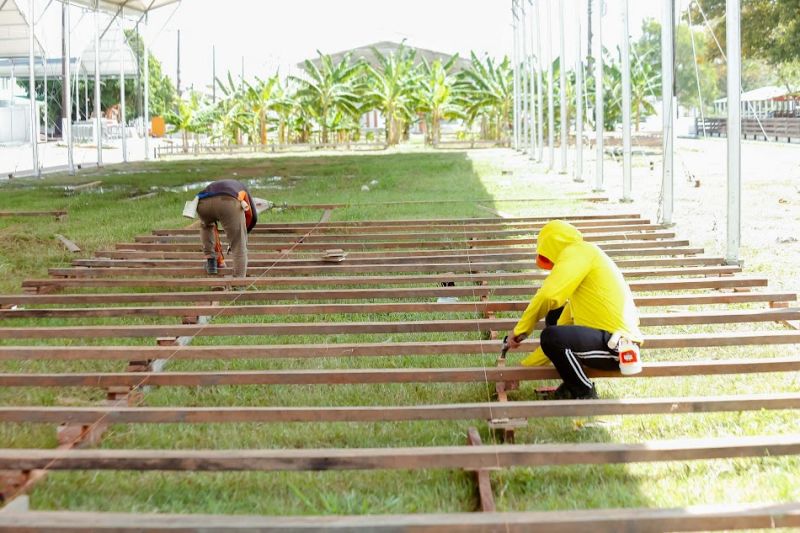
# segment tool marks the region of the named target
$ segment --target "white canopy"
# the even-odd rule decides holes
[[[71,4],[84,7],[94,10],[103,11],[114,14],[120,13],[123,9],[127,14],[132,12],[142,14],[146,13],[155,9],[179,2],[181,0],[70,0]]]
[[[23,57],[27,58],[29,53],[29,24],[27,10],[23,12],[18,5],[16,0],[0,0],[0,58],[16,58]],[[34,31],[35,45],[35,54],[40,55],[43,48]]]

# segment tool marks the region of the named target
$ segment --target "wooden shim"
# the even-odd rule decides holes
[[[497,341],[479,341],[449,341],[423,342],[308,344],[295,344],[212,346],[162,347],[134,346],[0,346],[0,360],[37,359],[68,360],[124,360],[171,359],[217,359],[221,360],[310,358],[331,357],[374,357],[408,355],[477,354],[494,354],[498,348]],[[800,344],[800,331],[789,331],[733,332],[690,334],[652,335],[647,336],[647,349],[687,348],[757,345]],[[525,350],[536,349],[539,340],[529,339],[525,341]]]
[[[324,449],[141,450],[129,449],[78,450],[0,449],[0,469],[99,470],[173,471],[312,471],[398,469],[409,470],[432,469],[462,469],[527,467],[586,464],[608,464],[700,460],[748,457],[773,457],[800,453],[800,435],[788,435],[723,438],[665,440],[626,444],[611,443],[514,445],[454,446]]]
[[[488,469],[478,469],[473,471],[478,491],[480,510],[484,512],[496,512],[496,507],[492,490],[490,477]],[[482,442],[477,428],[469,426],[467,434],[467,444],[474,446],[481,446]]]
[[[560,400],[470,403],[456,404],[399,406],[295,407],[44,407],[0,407],[0,421],[18,423],[47,423],[92,424],[101,421],[105,424],[167,424],[330,422],[368,422],[438,420],[481,420],[507,418],[583,417],[625,415],[650,415],[792,409],[800,409],[800,393],[740,395],[709,397],[685,397],[583,400]]]
[[[361,303],[282,304],[278,305],[243,305],[235,304],[220,306],[171,306],[64,308],[33,309],[29,308],[0,309],[0,318],[78,318],[134,316],[211,316],[286,315],[311,314],[365,314],[407,312],[424,313],[472,312],[479,313],[511,311],[524,311],[530,300],[503,301],[425,302]],[[720,293],[661,296],[641,296],[634,299],[638,307],[659,306],[690,306],[694,305],[771,302],[787,303],[798,300],[795,293],[768,293],[750,292],[746,293]]]
[[[45,216],[52,216],[58,219],[67,216],[67,210],[37,211],[22,211],[2,210],[0,213],[0,217],[22,217]]]
[[[72,241],[68,239],[64,236],[60,234],[55,234],[54,237],[61,242],[64,247],[70,252],[75,253],[81,252],[81,249]]]
[[[83,294],[0,295],[0,305],[71,303],[145,303],[191,301],[207,302],[212,294],[215,301],[224,302],[235,300],[239,302],[266,300],[333,300],[394,298],[509,296],[532,296],[539,287],[523,285],[487,286],[395,288],[391,287],[375,289],[312,289],[298,290],[283,289],[252,291],[211,291],[189,292]],[[674,291],[744,287],[766,287],[768,282],[765,278],[745,277],[722,277],[718,278],[687,278],[647,280],[631,280],[628,284],[632,291]],[[101,286],[138,286],[133,283],[118,284],[119,280],[52,280],[56,285],[69,286]],[[226,279],[225,284],[248,286],[251,280]],[[173,284],[159,282],[154,285],[148,284],[154,280],[144,280],[142,286],[173,287]],[[29,283],[36,287],[36,280],[23,282],[23,288]]]
[[[35,511],[20,513],[0,513],[0,529],[27,533],[57,531],[81,533],[89,529],[102,533],[130,533],[144,531],[192,531],[252,533],[304,532],[330,530],[364,533],[429,533],[433,531],[457,531],[461,533],[485,533],[489,531],[500,531],[508,533],[565,533],[577,531],[590,531],[597,533],[676,531],[698,531],[800,527],[800,504],[792,502],[776,504],[729,504],[666,509],[652,508],[593,509],[587,510],[386,515],[267,516],[237,515],[99,513],[95,512]]]
[[[254,323],[158,325],[95,325],[40,327],[10,327],[0,328],[0,339],[89,338],[128,337],[162,337],[237,336],[367,334],[390,334],[436,332],[469,332],[512,329],[517,323],[518,317],[505,319],[498,318],[455,320],[438,320],[347,322]],[[721,310],[694,312],[642,314],[639,323],[644,327],[660,326],[722,324],[772,322],[800,319],[800,308],[769,308],[744,310]]]
[[[431,281],[465,281],[452,278],[454,273],[468,273],[472,277],[481,276],[489,280],[544,280],[550,273],[537,268],[534,262],[500,263],[474,263],[465,264],[444,264],[356,265],[332,263],[316,266],[280,266],[261,268],[248,266],[248,273],[253,284],[264,284],[284,276],[290,277],[298,284],[330,283],[328,276],[310,277],[311,274],[366,273],[381,272],[376,276],[359,276],[353,280],[359,284],[367,285],[372,283],[387,284],[395,283],[395,279],[405,283],[419,276],[412,274],[394,277],[390,274],[417,273],[446,273]],[[51,276],[88,279],[93,278],[116,278],[128,276],[140,276],[191,278],[209,278],[202,265],[191,267],[154,267],[145,269],[121,267],[93,268],[51,268],[48,272]],[[623,269],[622,274],[627,278],[639,277],[717,275],[728,275],[741,272],[741,267],[736,265],[667,268]],[[221,268],[220,275],[232,275],[232,268]],[[339,278],[335,284],[351,284],[354,282]],[[429,282],[422,276],[423,282]]]
[[[320,223],[325,223],[329,221],[333,211],[333,209],[325,209],[322,214],[320,218]]]

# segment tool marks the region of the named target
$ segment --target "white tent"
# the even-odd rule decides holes
[[[0,58],[27,58],[29,54],[29,24],[27,11],[20,10],[16,0],[0,0]],[[38,36],[34,35],[35,46],[33,51],[37,55],[42,55],[43,48]]]

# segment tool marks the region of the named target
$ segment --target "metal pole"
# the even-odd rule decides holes
[[[180,50],[180,28],[177,31],[177,56],[176,79],[176,90],[178,97],[179,101],[182,97],[181,87],[180,68],[180,59],[181,55]]]
[[[559,25],[560,33],[559,37],[560,51],[559,65],[560,77],[560,139],[561,145],[560,149],[561,159],[561,165],[560,174],[567,174],[567,154],[568,134],[569,126],[568,121],[566,67],[565,38],[565,8],[563,0],[559,0]]]
[[[38,153],[38,113],[36,107],[35,78],[34,49],[34,0],[28,0],[29,52],[29,93],[30,115],[30,134],[31,146],[32,166],[33,174],[38,177],[40,172]],[[13,105],[13,87],[12,85],[12,107]]]
[[[150,92],[149,85],[150,81],[149,62],[149,48],[146,39],[142,38],[144,49],[144,108],[143,112],[144,122],[144,140],[145,160],[150,160],[150,127],[151,129],[149,108],[150,98]]]
[[[541,37],[542,29],[539,4],[543,0],[535,0],[536,34],[536,38],[537,78],[536,82],[537,96],[537,144],[538,150],[537,161],[541,163],[544,158],[543,152],[544,148],[543,133],[544,124],[543,91],[543,81],[542,70],[543,66],[542,57]]]
[[[120,105],[120,117],[121,137],[122,157],[124,162],[128,162],[127,151],[126,128],[125,85],[124,65],[125,53],[125,48],[126,44],[123,25],[120,19],[120,27],[121,37],[119,53],[120,53],[119,66],[119,83]]]
[[[62,120],[62,134],[67,138],[68,156],[68,174],[73,176],[75,172],[74,161],[74,148],[72,135],[71,98],[70,86],[71,72],[71,54],[70,50],[71,40],[70,15],[70,6],[68,2],[64,3],[64,15],[65,35],[64,48],[65,52],[64,65],[64,76],[62,80],[65,89],[64,96],[64,112],[65,116]]]
[[[740,21],[741,9],[740,0],[726,0],[726,22],[727,82],[727,234],[726,261],[731,264],[739,263],[739,251],[741,240],[741,96],[741,32]]]
[[[43,56],[42,61],[44,69],[43,83],[44,105],[44,118],[45,148],[47,143],[48,137],[49,102],[48,93],[48,78],[47,71],[48,69],[46,53],[42,51]]]
[[[598,0],[599,6],[593,11],[596,18],[595,23],[596,45],[595,54],[595,122],[596,144],[596,156],[595,191],[604,191],[603,161],[604,155],[604,97],[603,74],[602,41],[602,0]]]
[[[521,123],[520,128],[521,148],[523,153],[531,148],[528,145],[529,113],[530,107],[528,91],[527,69],[525,67],[528,58],[526,25],[527,23],[527,14],[525,8],[525,1],[521,0],[519,4],[520,8],[520,45],[521,49],[520,62],[520,75],[521,87],[520,91],[521,97]]]
[[[530,146],[529,155],[529,160],[533,161],[537,158],[535,154],[537,147],[536,137],[537,125],[536,115],[537,109],[535,101],[535,86],[534,82],[535,78],[534,55],[535,46],[534,45],[535,20],[533,8],[533,0],[528,0],[530,8],[530,29],[529,33],[530,37],[530,48],[531,52],[528,58],[528,63],[529,97],[530,107],[529,111],[530,117],[530,126],[529,131],[530,137],[529,142]]]
[[[552,3],[548,0],[543,0],[547,10],[546,24],[547,28],[547,38],[546,42],[547,48],[547,73],[548,105],[548,172],[554,168],[555,153],[554,142],[554,98],[553,75],[552,26]]]
[[[575,182],[583,182],[583,117],[584,113],[583,96],[583,64],[581,19],[580,15],[584,0],[577,0],[576,42],[576,74],[575,97],[576,121],[576,147]]]
[[[513,44],[512,55],[514,68],[513,69],[514,104],[513,123],[513,148],[518,151],[520,150],[519,128],[520,110],[520,91],[518,46],[517,0],[512,0],[512,26]]]
[[[661,37],[662,59],[662,86],[663,140],[662,144],[663,154],[661,222],[665,224],[672,224],[674,187],[673,172],[673,101],[674,51],[673,47],[674,37],[674,23],[673,19],[674,7],[673,0],[662,0],[662,32]]]
[[[216,60],[215,45],[212,45],[212,102],[216,104]]]
[[[630,67],[630,44],[629,21],[629,0],[622,0],[622,17],[623,31],[622,54],[622,111],[623,125],[622,129],[623,137],[623,202],[628,202],[632,201],[631,195],[632,181],[631,138],[631,90]]]
[[[84,118],[88,123],[90,115],[89,112],[89,104],[88,81],[88,72],[84,72]]]
[[[99,59],[100,51],[100,32],[98,10],[98,2],[95,2],[95,10],[93,15],[95,32],[94,39],[95,56],[94,61],[94,101],[95,123],[95,134],[97,157],[97,167],[103,167],[103,159],[102,144],[103,140],[102,129],[102,115],[100,91],[100,63]]]

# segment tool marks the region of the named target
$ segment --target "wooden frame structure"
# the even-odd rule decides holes
[[[799,454],[800,437],[792,435],[635,444],[513,445],[515,428],[527,418],[640,414],[674,414],[799,408],[800,393],[578,401],[509,401],[507,393],[521,382],[555,379],[553,368],[473,365],[476,357],[497,353],[496,332],[509,329],[517,321],[497,314],[521,311],[543,277],[533,266],[535,235],[550,217],[496,218],[260,224],[253,233],[247,279],[205,276],[198,244],[190,229],[162,229],[73,262],[73,267],[51,269],[49,278],[24,281],[22,294],[0,295],[0,360],[127,361],[125,372],[0,373],[1,387],[93,387],[107,391],[108,403],[85,407],[0,406],[0,422],[61,425],[59,450],[0,450],[0,468],[18,474],[0,478],[0,492],[10,498],[33,486],[36,469],[285,470],[458,468],[475,472],[483,514],[400,515],[386,518],[387,528],[418,529],[451,525],[467,532],[504,525],[518,531],[567,530],[591,520],[594,530],[609,531],[634,522],[662,529],[682,518],[685,530],[756,527],[766,523],[800,525],[799,504],[678,509],[630,509],[544,513],[495,513],[489,471],[504,467]],[[759,325],[800,322],[796,294],[766,290],[766,278],[742,275],[740,266],[731,266],[633,213],[566,217],[619,263],[642,310],[642,326],[648,328],[647,350],[746,345],[800,345],[800,331]],[[468,446],[374,449],[177,451],[155,450],[74,450],[98,442],[108,424],[200,423],[391,422],[418,420],[485,420],[508,443],[484,446],[477,431],[465,426]],[[496,383],[497,401],[476,403],[329,407],[138,407],[148,387],[271,385],[354,386],[397,383],[487,383]],[[247,370],[220,372],[170,371],[163,366],[171,360],[341,358],[419,356],[429,363],[415,368],[378,368]],[[636,380],[663,377],[798,371],[800,357],[648,362]],[[57,522],[66,529],[89,524],[99,529],[125,528],[125,514],[19,512],[0,512],[0,529],[26,523],[35,531]],[[157,528],[169,523],[248,530],[264,524],[256,517],[228,518],[136,515],[136,527]],[[305,524],[366,528],[368,523],[356,517],[310,517],[305,519],[269,518],[274,527],[291,530]],[[284,336],[389,334],[392,342],[285,343]],[[154,338],[154,345],[32,345],[22,340]],[[97,325],[94,321],[128,317],[167,320],[180,319],[181,324]],[[656,329],[676,325],[703,325],[720,329],[704,333],[664,333]],[[18,326],[15,319],[61,319],[66,326]],[[434,343],[394,337],[422,332],[449,336]],[[466,366],[429,365],[444,355],[464,355]],[[374,315],[415,312],[414,320],[374,319]],[[319,254],[332,248],[344,251],[342,261],[328,262]],[[193,338],[222,337],[222,344],[190,345]],[[283,321],[280,316],[317,315],[314,322]],[[370,317],[346,323],[326,316],[344,314]],[[218,323],[226,317],[270,317],[265,320]],[[224,338],[235,336],[256,341],[228,346]],[[618,374],[590,370],[593,378],[621,378]],[[455,313],[451,319],[430,319],[431,313]]]

